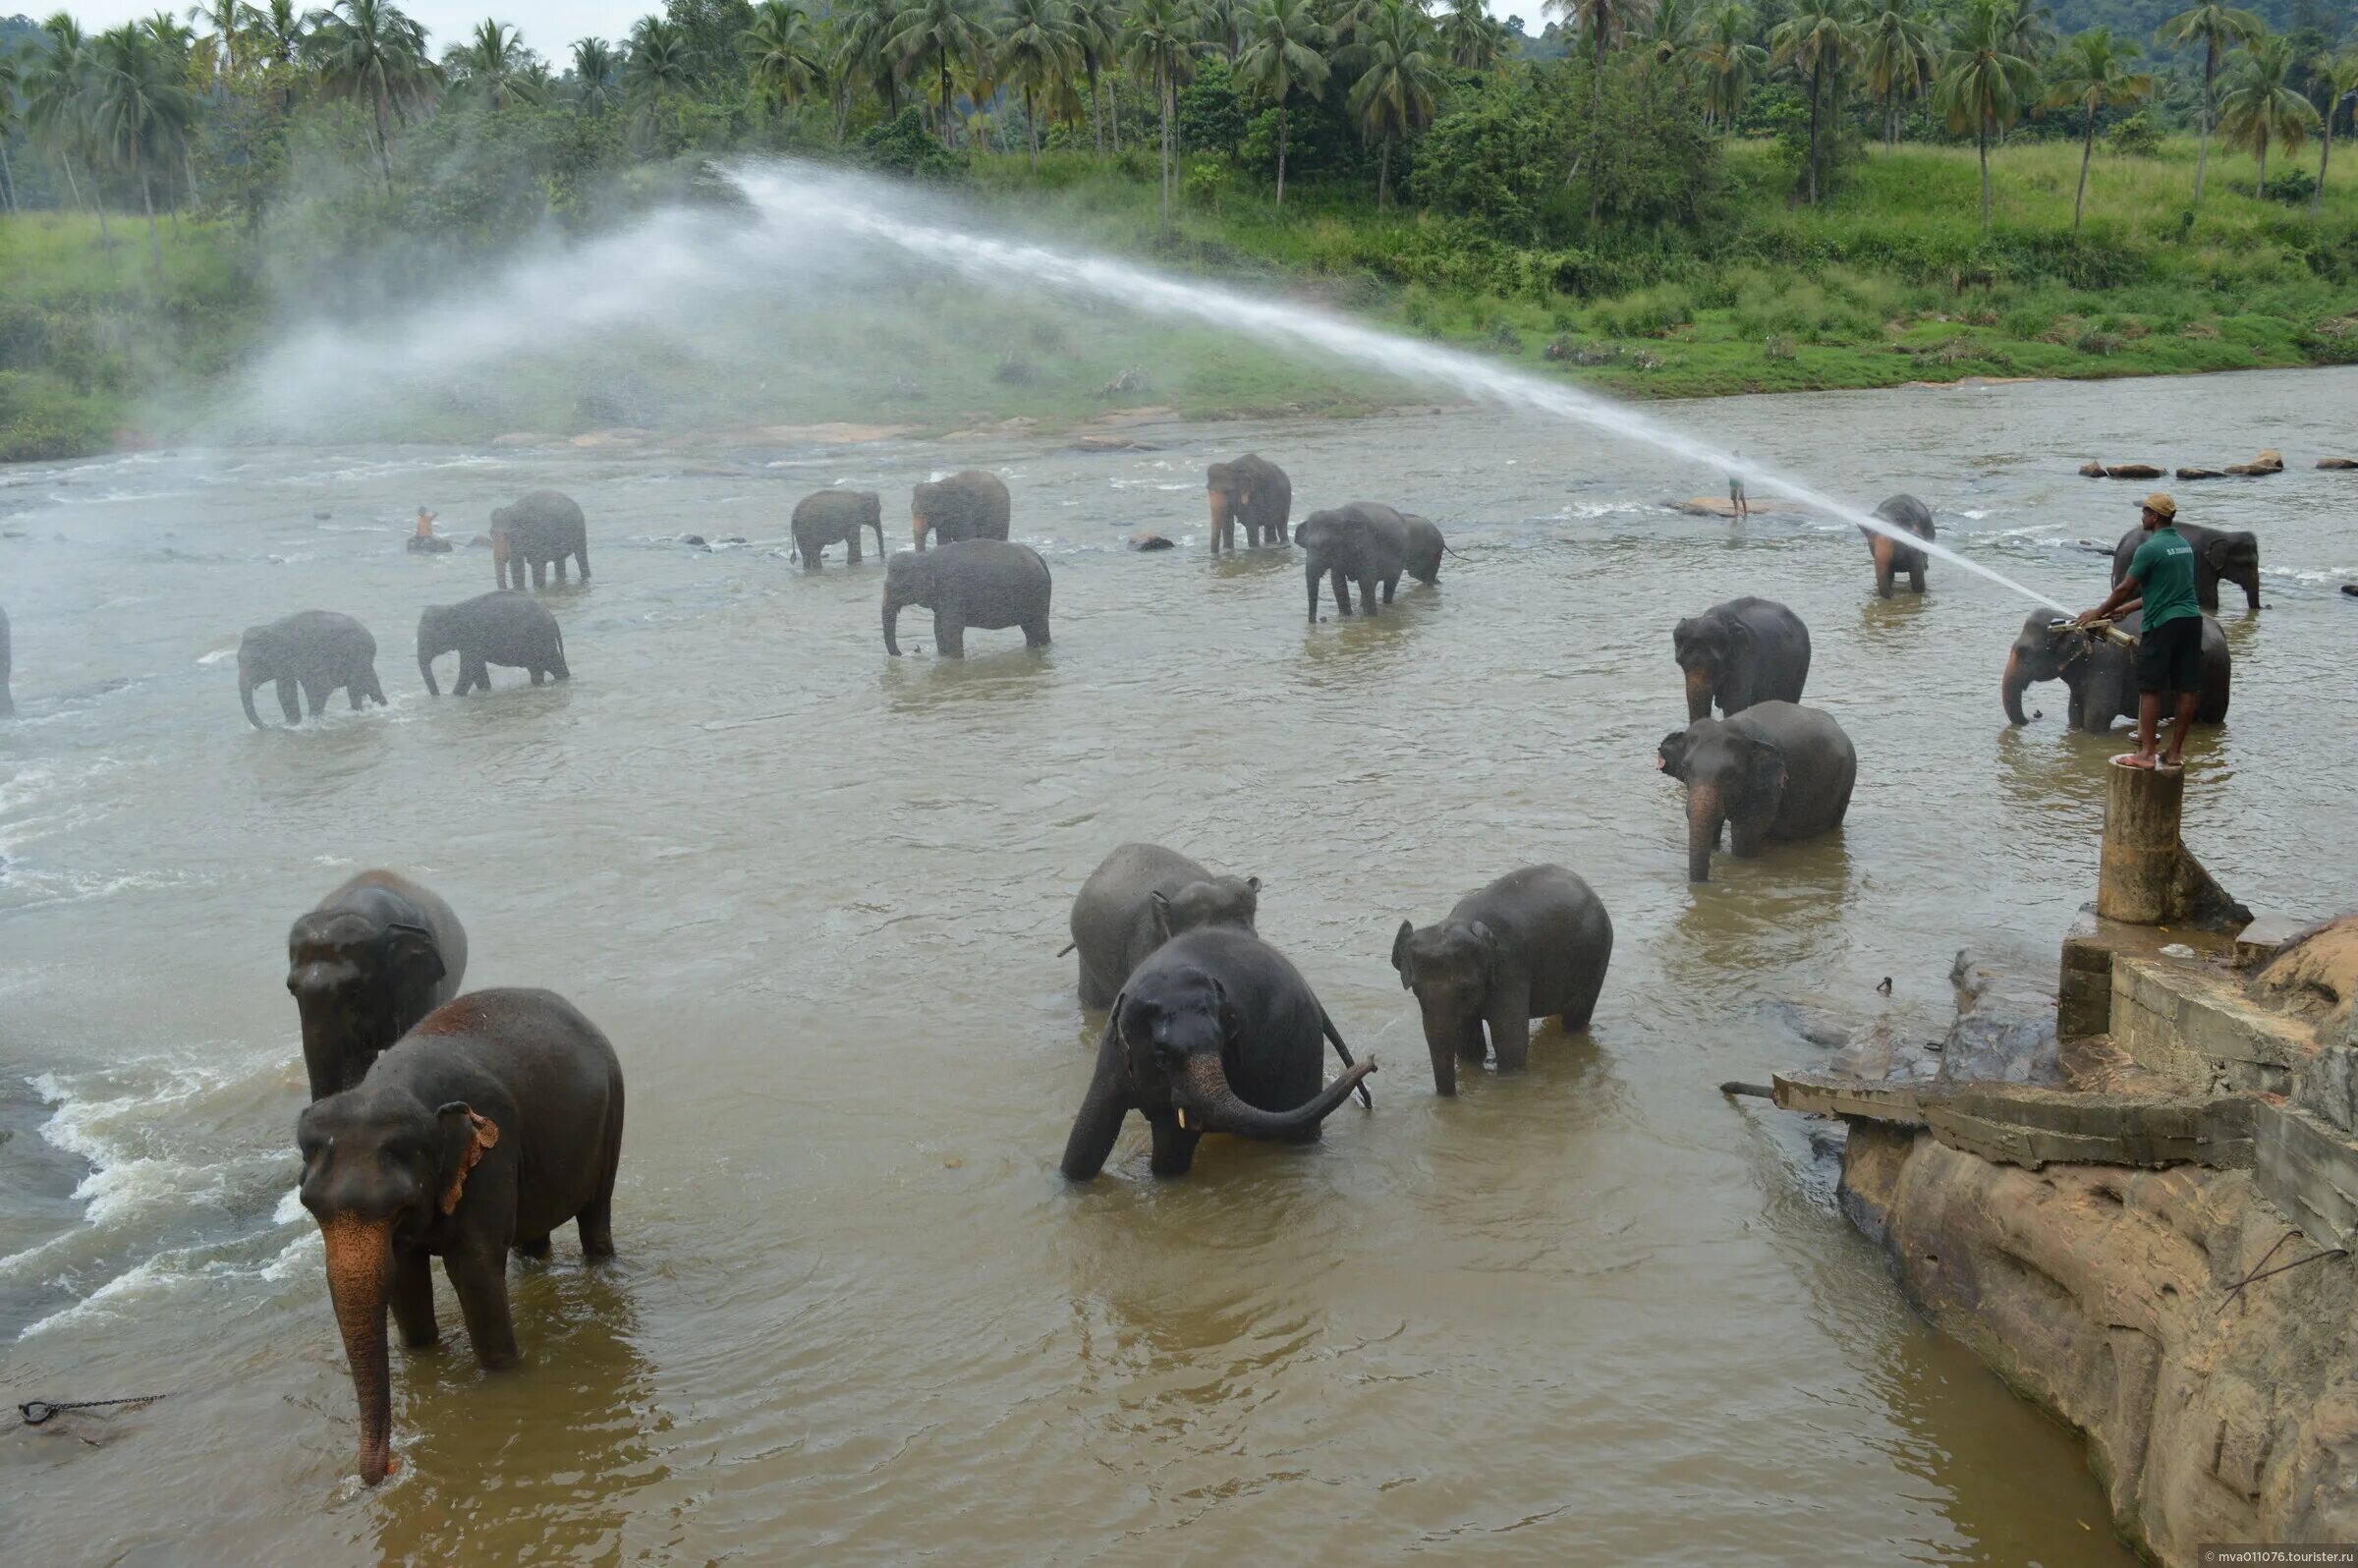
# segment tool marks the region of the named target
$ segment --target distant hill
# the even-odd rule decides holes
[[[2193,0],[2052,0],[2056,27],[2067,35],[2099,25],[2110,27],[2116,34],[2149,40],[2162,22],[2187,10]],[[2274,31],[2305,26],[2315,27],[2332,36],[2348,28],[2349,8],[2345,0],[2236,0],[2240,7],[2258,14]]]

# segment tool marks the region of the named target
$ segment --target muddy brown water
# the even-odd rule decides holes
[[[1877,1254],[1835,1213],[1825,1129],[1717,1095],[1717,1081],[1816,1059],[1793,1008],[1937,1033],[1960,945],[2037,971],[2093,882],[2105,742],[2064,734],[2059,687],[2019,733],[1999,713],[1999,666],[2028,606],[1936,562],[1931,596],[1879,603],[1855,533],[1771,515],[1739,529],[1663,509],[1722,480],[1521,419],[1470,411],[1362,420],[1145,429],[1162,452],[1077,455],[1044,438],[758,452],[245,451],[0,470],[0,597],[15,619],[20,718],[0,739],[0,1377],[10,1400],[172,1391],[150,1408],[0,1432],[10,1556],[36,1562],[1189,1560],[2121,1562],[2080,1447],[1910,1314]],[[355,1413],[310,1222],[290,1201],[301,1070],[281,946],[287,922],[349,870],[382,862],[422,875],[460,910],[475,947],[468,982],[557,986],[616,1039],[632,1093],[612,1266],[586,1271],[568,1230],[549,1264],[514,1267],[523,1370],[480,1376],[442,1284],[443,1350],[394,1360],[401,1475],[373,1493],[351,1481]],[[2222,462],[2276,445],[2294,466],[2267,481],[2179,486],[2188,519],[2262,531],[2271,609],[2225,616],[2238,663],[2230,723],[2196,742],[2189,836],[2255,906],[2324,912],[2351,893],[2319,824],[2349,819],[2358,481],[2308,465],[2353,445],[2358,370],[2181,380],[1753,399],[1672,407],[1666,415],[1865,503],[1913,489],[1970,554],[2072,602],[2093,602],[2141,487],[2076,478],[2086,456]],[[1136,836],[1263,879],[1263,924],[1381,1073],[1309,1151],[1211,1142],[1187,1181],[1150,1181],[1136,1120],[1098,1182],[1073,1189],[1053,1170],[1095,1039],[1060,948],[1069,896],[1107,847]],[[1813,628],[1810,692],[1855,738],[1862,779],[1844,831],[1685,883],[1679,794],[1652,758],[1683,710],[1667,634],[1675,617],[1745,590],[1785,599]],[[1413,1006],[1386,964],[1392,930],[1509,868],[1543,858],[1576,868],[1608,903],[1619,943],[1591,1036],[1543,1036],[1529,1076],[1433,1097]],[[807,577],[785,559],[785,514],[805,488],[839,479],[881,487],[897,538],[912,479],[972,463],[999,469],[1057,578],[1052,650],[979,632],[964,666],[880,650],[875,562]],[[409,652],[418,608],[489,587],[485,552],[411,558],[400,541],[421,503],[461,533],[534,484],[572,491],[591,518],[593,585],[551,594],[577,674],[569,685],[429,700]],[[1299,508],[1377,497],[1434,516],[1466,557],[1377,621],[1306,627],[1298,559],[1205,559],[1202,464],[1251,446],[1292,470]],[[393,707],[263,735],[244,724],[228,653],[242,625],[314,605],[369,623]],[[1121,547],[1142,527],[1181,541],[1158,555]]]

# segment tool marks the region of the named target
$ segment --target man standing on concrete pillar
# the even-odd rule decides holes
[[[2174,529],[2176,505],[2168,494],[2155,491],[2142,502],[2141,522],[2147,535],[2134,553],[2126,575],[2103,603],[2077,617],[2082,627],[2143,610],[2136,660],[2139,693],[2138,751],[2114,759],[2132,768],[2176,767],[2182,764],[2185,740],[2199,702],[2202,620],[2197,599],[2193,548]],[[2157,734],[2163,692],[2174,693],[2174,715],[2167,753],[2156,758]]]

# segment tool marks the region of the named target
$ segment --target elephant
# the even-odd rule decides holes
[[[1566,1032],[1587,1029],[1605,977],[1614,940],[1610,916],[1584,879],[1564,868],[1550,864],[1527,867],[1500,877],[1458,901],[1444,921],[1420,929],[1404,919],[1395,936],[1390,962],[1419,1003],[1438,1094],[1455,1095],[1458,1057],[1479,1063],[1485,1055],[1485,1026],[1501,1073],[1521,1071],[1527,1064],[1531,1020],[1555,1015]]]
[[[881,529],[880,498],[875,491],[831,489],[812,493],[798,502],[792,515],[791,528],[797,552],[807,571],[821,569],[823,548],[839,541],[847,546],[846,565],[860,565],[862,558],[860,532],[864,527],[875,531],[879,559],[886,555]]]
[[[2194,550],[2197,602],[2202,610],[2216,615],[2219,607],[2219,585],[2222,580],[2239,586],[2246,595],[2248,611],[2263,609],[2260,593],[2260,552],[2256,534],[2247,531],[2226,532],[2177,521],[2172,526]],[[2110,581],[2115,587],[2126,577],[2134,552],[2149,536],[2140,525],[2127,531],[2115,546]]]
[[[1724,717],[1766,700],[1799,701],[1812,658],[1808,629],[1796,614],[1779,602],[1748,596],[1730,600],[1678,622],[1673,631],[1674,656],[1684,675],[1690,722],[1709,717],[1715,702]]]
[[[502,589],[477,596],[454,605],[429,605],[421,614],[418,636],[418,665],[429,695],[440,696],[432,668],[434,658],[455,650],[461,658],[453,696],[465,696],[474,688],[490,691],[488,664],[529,669],[533,686],[540,686],[547,675],[562,682],[570,677],[561,629],[548,608],[519,590]]]
[[[10,624],[4,607],[0,607],[0,717],[13,716],[16,711],[11,687],[12,683],[13,661]]]
[[[1659,744],[1658,766],[1688,787],[1689,880],[1709,881],[1711,858],[1725,823],[1732,853],[1748,858],[1759,854],[1766,840],[1797,840],[1827,831],[1841,824],[1856,782],[1856,750],[1835,721],[1823,711],[1782,700],[1759,701],[1725,719],[1698,718],[1684,732],[1672,732]]]
[[[882,634],[889,654],[900,656],[895,628],[901,608],[913,604],[933,610],[936,651],[944,657],[963,658],[965,630],[970,626],[992,630],[1020,627],[1030,647],[1049,645],[1049,614],[1052,587],[1049,570],[1039,554],[1028,546],[997,539],[966,539],[945,544],[930,553],[898,552],[888,560],[882,604]]]
[[[1165,942],[1133,973],[1110,1008],[1091,1083],[1060,1162],[1063,1175],[1078,1182],[1098,1174],[1130,1110],[1140,1111],[1152,1129],[1151,1172],[1160,1177],[1186,1174],[1199,1141],[1207,1132],[1302,1144],[1318,1140],[1322,1122],[1376,1069],[1374,1060],[1356,1063],[1309,985],[1284,956],[1251,932],[1216,924],[1182,933]],[[1346,1070],[1321,1090],[1322,1040],[1331,1041]]]
[[[2136,718],[2139,702],[2134,650],[2074,628],[2047,609],[2031,613],[2009,651],[2001,688],[2002,704],[2011,725],[2028,723],[2022,700],[2024,690],[2033,682],[2059,679],[2068,687],[2067,721],[2069,727],[2096,735],[2108,732],[2115,718]],[[2197,722],[2218,723],[2225,718],[2230,700],[2231,661],[2226,638],[2217,621],[2205,615],[2201,634]],[[2141,629],[2141,612],[2132,612],[2114,624],[2134,637]]]
[[[1409,527],[1399,511],[1377,503],[1353,502],[1341,508],[1314,512],[1296,529],[1295,541],[1305,550],[1309,621],[1316,625],[1320,577],[1330,577],[1339,615],[1352,616],[1351,583],[1358,584],[1361,614],[1377,614],[1376,590],[1380,582],[1385,602],[1390,602],[1407,562],[1410,541]]]
[[[1406,529],[1405,569],[1408,574],[1429,587],[1436,584],[1443,552],[1447,547],[1440,529],[1429,519],[1417,514],[1401,513],[1400,517]]]
[[[966,470],[939,480],[921,482],[914,486],[912,504],[913,544],[920,553],[927,549],[928,533],[943,543],[972,539],[1008,540],[1012,503],[1006,485],[997,476],[981,470]]]
[[[486,1372],[507,1369],[519,1360],[505,1278],[509,1252],[545,1259],[554,1229],[574,1220],[586,1260],[612,1258],[611,1205],[623,1131],[624,1080],[612,1045],[590,1021],[563,998],[547,990],[494,987],[443,1003],[377,1058],[359,1086],[309,1103],[298,1119],[302,1203],[321,1226],[330,1295],[352,1372],[361,1418],[360,1475],[371,1486],[393,1469],[385,1314],[388,1305],[408,1350],[438,1340],[428,1259],[441,1256],[478,1363]]]
[[[243,635],[238,653],[240,696],[245,714],[256,728],[264,728],[253,703],[253,690],[263,683],[274,683],[280,706],[290,726],[302,722],[296,692],[300,685],[311,717],[319,717],[329,697],[340,688],[346,691],[352,710],[361,710],[364,699],[388,706],[374,668],[376,642],[358,620],[335,611],[300,611],[268,625],[249,627]]]
[[[1862,526],[1861,531],[1869,543],[1875,567],[1878,595],[1884,598],[1894,597],[1896,577],[1903,573],[1908,576],[1911,591],[1920,594],[1926,590],[1926,573],[1930,559],[1924,551]],[[1888,497],[1875,509],[1875,516],[1925,540],[1935,539],[1937,531],[1931,511],[1917,498],[1904,492]]]
[[[1254,453],[1232,461],[1211,463],[1207,469],[1207,485],[1209,501],[1212,553],[1234,549],[1235,525],[1243,522],[1249,546],[1286,543],[1292,497],[1290,478],[1282,469]]]
[[[533,588],[544,587],[544,571],[553,564],[556,583],[566,583],[566,557],[578,558],[582,582],[590,580],[585,516],[577,503],[558,491],[545,489],[531,491],[517,501],[492,513],[490,533],[497,588],[522,589],[528,563]]]
[[[1217,924],[1254,932],[1261,879],[1218,876],[1187,857],[1157,845],[1132,842],[1114,848],[1076,894],[1069,921],[1073,941],[1063,952],[1078,951],[1080,1002],[1087,1008],[1106,1007],[1138,965],[1174,934]]]
[[[459,993],[469,952],[464,928],[449,906],[426,888],[388,869],[360,872],[330,891],[315,908],[296,920],[288,936],[288,988],[299,1008],[311,1099],[357,1088],[377,1056],[434,1009]]]

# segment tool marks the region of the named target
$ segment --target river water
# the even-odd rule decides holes
[[[1878,1255],[1835,1214],[1825,1129],[1717,1095],[1718,1081],[1817,1059],[1797,1016],[1938,1032],[1958,947],[2040,972],[2094,880],[2105,742],[2063,733],[2061,689],[2036,689],[2044,720],[2010,732],[1996,688],[2024,604],[1937,563],[1930,596],[1879,603],[1856,532],[1786,516],[1732,527],[1665,509],[1721,481],[1526,419],[1467,410],[1329,422],[1141,427],[1163,450],[1087,455],[1028,434],[813,450],[238,450],[0,470],[0,597],[15,620],[19,721],[0,727],[0,1371],[9,1400],[172,1392],[158,1405],[0,1433],[11,1553],[27,1561],[782,1561],[1397,1560],[2119,1563],[2081,1447],[1910,1315]],[[468,924],[471,983],[558,987],[612,1035],[631,1084],[614,1265],[586,1271],[569,1229],[550,1263],[513,1270],[523,1370],[483,1378],[439,1282],[445,1348],[394,1361],[399,1475],[372,1493],[351,1479],[356,1421],[311,1222],[291,1201],[302,1067],[282,968],[285,925],[350,870],[384,863],[423,877]],[[2349,810],[2358,478],[2309,467],[2355,444],[2358,369],[2174,380],[1747,399],[1670,407],[1664,417],[1866,504],[1912,489],[1968,553],[2069,602],[2094,602],[2142,487],[2078,479],[2084,457],[2217,463],[2284,448],[2283,476],[2177,488],[2187,519],[2263,532],[2270,609],[2225,615],[2238,665],[2230,723],[2196,743],[2189,838],[2255,907],[2319,913],[2348,902],[2348,867],[2307,847]],[[1104,1178],[1077,1190],[1054,1171],[1095,1040],[1060,948],[1070,895],[1107,848],[1151,838],[1263,881],[1261,922],[1381,1073],[1310,1151],[1211,1142],[1186,1181],[1151,1181],[1135,1119]],[[1862,772],[1846,829],[1686,884],[1679,790],[1652,762],[1683,712],[1670,623],[1741,591],[1784,599],[1814,630],[1809,696],[1850,730]],[[1609,906],[1619,941],[1592,1036],[1542,1036],[1529,1076],[1433,1097],[1414,1009],[1386,963],[1392,931],[1510,868],[1544,859],[1579,869]],[[978,632],[964,666],[879,647],[876,564],[807,577],[785,557],[792,499],[834,480],[879,487],[897,539],[912,480],[971,464],[998,469],[1057,580],[1052,649]],[[486,551],[412,558],[400,541],[421,503],[463,537],[500,501],[540,483],[573,492],[590,516],[593,585],[550,593],[576,679],[432,700],[407,653],[418,609],[489,588]],[[1298,556],[1206,561],[1202,465],[1250,447],[1292,471],[1298,507],[1381,498],[1435,517],[1465,557],[1376,621],[1305,626]],[[391,707],[257,734],[237,711],[238,629],[306,606],[349,610],[374,629]],[[1141,527],[1182,547],[1126,551]]]

